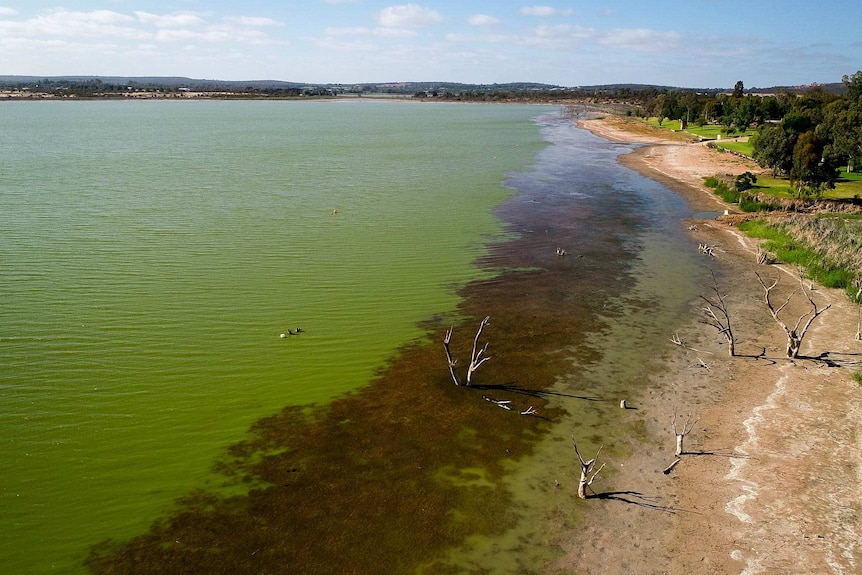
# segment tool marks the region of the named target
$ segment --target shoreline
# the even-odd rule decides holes
[[[646,423],[646,440],[632,439],[628,458],[613,462],[617,472],[595,486],[605,496],[583,502],[584,522],[554,541],[565,554],[546,569],[546,573],[760,573],[855,573],[862,565],[862,550],[856,540],[862,529],[861,462],[862,454],[862,413],[859,387],[851,378],[861,367],[862,344],[854,341],[856,310],[840,291],[817,287],[813,297],[833,307],[813,324],[803,344],[803,358],[792,360],[783,357],[785,337],[768,313],[754,272],[788,274],[790,270],[776,271],[754,263],[755,242],[719,220],[686,221],[693,242],[716,246],[715,279],[731,310],[738,356],[730,358],[716,329],[699,322],[698,301],[691,303],[691,320],[684,326],[668,326],[668,338],[650,370],[649,383],[636,412]],[[686,199],[693,212],[730,209],[703,185],[703,178],[716,173],[737,173],[759,169],[749,162],[682,141],[682,137],[618,118],[583,120],[578,125],[607,140],[646,145],[619,159],[621,164],[661,183]],[[674,460],[671,421],[674,412],[700,419],[688,438],[682,461],[667,475],[661,472]],[[794,319],[806,311],[794,301],[785,312]],[[781,297],[787,297],[795,281],[786,276]],[[675,332],[687,345],[686,349],[669,342]]]

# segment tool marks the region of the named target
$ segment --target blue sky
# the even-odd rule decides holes
[[[239,2],[193,0],[124,0],[18,1],[0,0],[0,74],[39,75],[182,76],[231,80],[272,79],[313,83],[424,81],[491,83],[526,81],[571,86],[613,83],[650,83],[690,87],[731,87],[739,79],[748,87],[833,82],[862,68],[862,9],[856,0],[833,0],[818,7],[813,0],[639,0],[550,2],[466,0],[446,1],[309,0],[305,1],[250,0]]]

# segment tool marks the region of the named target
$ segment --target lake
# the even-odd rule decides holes
[[[531,389],[553,389],[560,395],[539,398],[554,417],[522,425],[524,417],[487,421],[486,430],[531,436],[503,459],[464,422],[453,427],[464,446],[436,456],[422,493],[440,484],[440,517],[428,512],[426,531],[457,515],[459,524],[425,545],[415,564],[489,565],[488,547],[533,530],[543,503],[530,471],[554,465],[553,438],[567,435],[576,412],[581,433],[594,433],[609,412],[608,401],[590,401],[585,412],[566,403],[564,397],[602,399],[633,384],[652,348],[631,333],[657,335],[694,294],[703,266],[688,249],[679,221],[690,214],[682,201],[663,187],[617,165],[616,156],[632,148],[602,141],[578,129],[552,107],[364,102],[33,102],[0,105],[4,170],[0,174],[0,460],[3,506],[0,562],[15,573],[78,573],[94,545],[128,540],[185,507],[176,500],[201,489],[245,506],[247,488],[275,482],[266,466],[300,439],[318,447],[306,457],[334,475],[351,475],[359,465],[337,466],[336,429],[396,399],[387,384],[433,378],[436,410],[452,399],[445,363],[435,338],[445,325],[458,324],[458,336],[469,344],[476,315],[490,314],[500,355],[485,367],[488,379]],[[470,496],[483,482],[506,487],[505,531],[472,518],[482,513],[457,497],[494,504],[491,498]],[[351,440],[370,441],[392,427],[392,415],[377,432],[378,419],[356,426]],[[224,482],[225,453],[236,459],[248,482]],[[376,545],[391,557],[403,549],[382,535]],[[480,450],[477,485],[465,461]],[[473,394],[469,411],[494,406]],[[405,426],[404,444],[426,431]],[[497,418],[496,410],[474,411],[476,419]],[[411,445],[407,453],[427,453],[429,446]],[[320,477],[304,487],[322,493]],[[388,451],[376,461],[398,460]],[[408,401],[396,413],[415,409]],[[287,470],[302,475],[302,464]]]

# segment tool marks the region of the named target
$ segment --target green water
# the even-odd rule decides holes
[[[0,106],[0,388],[0,561],[5,573],[74,573],[91,544],[138,533],[171,506],[172,500],[207,481],[209,467],[227,445],[242,438],[250,423],[286,405],[322,401],[365,384],[398,346],[423,335],[416,322],[454,310],[455,288],[482,274],[473,263],[502,231],[491,210],[511,194],[502,184],[505,174],[529,166],[542,142],[533,118],[547,110],[533,107],[289,102],[56,102],[7,104]],[[298,326],[304,333],[279,337]]]

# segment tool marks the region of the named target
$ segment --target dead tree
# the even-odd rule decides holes
[[[598,458],[603,446],[598,449],[595,457],[589,460],[585,460],[580,454],[573,435],[572,436],[572,444],[579,461],[581,472],[579,481],[577,494],[580,499],[587,499],[587,489],[591,489],[591,485],[606,464],[603,463],[596,471],[592,471],[597,462]]]
[[[486,342],[480,349],[479,344],[479,340],[484,329],[489,323],[490,317],[486,316],[481,322],[474,339],[469,366],[468,367],[465,386],[472,386],[473,375],[478,368],[487,361],[492,358],[485,355],[489,344]],[[449,346],[453,330],[450,326],[445,335],[443,341],[448,363],[450,374],[455,384],[461,387],[462,383],[456,369],[457,360],[453,358]]]
[[[677,426],[677,421],[682,419],[681,416],[678,416],[674,408],[672,419],[672,430],[675,436],[676,441],[675,456],[678,458],[685,453],[684,448],[684,438],[689,435],[699,420],[698,418],[691,422],[692,415],[688,414],[682,423],[682,427],[680,430]]]
[[[711,298],[700,294],[700,298],[707,304],[701,310],[705,317],[702,322],[717,329],[719,333],[723,336],[728,344],[729,356],[734,358],[735,354],[735,340],[732,328],[730,315],[725,301],[718,288],[714,272],[712,273],[713,283],[711,289],[714,295]]]
[[[773,318],[784,331],[787,337],[787,343],[786,354],[788,358],[798,358],[803,339],[814,320],[831,307],[831,303],[824,308],[820,309],[805,286],[802,273],[799,274],[800,287],[792,292],[782,304],[776,308],[771,299],[771,292],[778,285],[780,278],[780,272],[773,283],[767,286],[760,274],[755,272],[761,285],[765,291],[765,300],[768,308]],[[789,326],[779,315],[800,290],[809,303],[810,309],[799,317],[793,327]]]
[[[450,374],[456,386],[460,386],[462,382],[459,377],[455,368],[457,361],[452,357],[449,346],[453,330],[453,326],[446,331],[443,341],[448,363]]]

